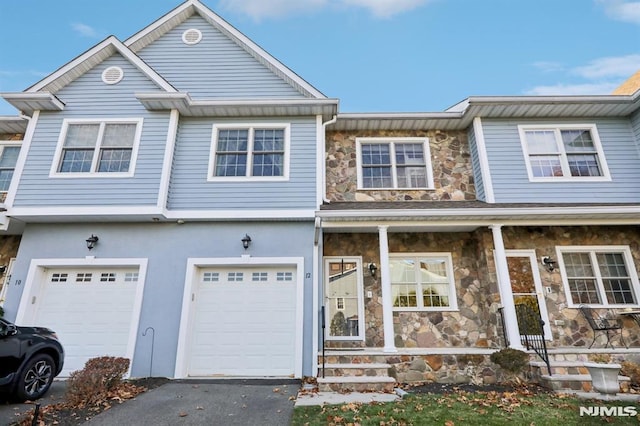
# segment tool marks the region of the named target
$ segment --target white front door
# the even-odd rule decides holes
[[[539,313],[541,318],[544,322],[544,332],[546,340],[551,340],[551,331],[547,309],[538,267],[534,250],[506,250],[507,262],[511,284],[514,305],[524,304],[533,309],[533,311]]]
[[[362,262],[360,258],[338,257],[325,258],[324,288],[325,298],[325,337],[330,340],[364,340],[364,317],[362,273]]]

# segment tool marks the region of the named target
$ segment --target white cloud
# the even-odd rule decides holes
[[[588,65],[575,68],[572,72],[582,77],[589,79],[604,78],[629,77],[640,69],[640,54],[633,54],[619,57],[606,57],[593,60]]]
[[[533,66],[539,69],[544,72],[555,72],[562,71],[564,68],[563,64],[555,62],[545,61],[539,61],[533,63]]]
[[[271,0],[267,1],[263,0],[220,0],[220,6],[225,9],[233,12],[245,14],[255,20],[260,20],[263,18],[275,18],[298,13],[303,13],[316,10],[329,4],[327,0]]]
[[[603,5],[605,9],[605,13],[613,19],[636,24],[640,24],[640,1],[618,0],[596,0],[596,2]]]
[[[375,16],[381,18],[385,18],[417,8],[433,0],[271,0],[267,1],[263,0],[220,0],[219,5],[223,8],[233,12],[246,14],[255,20],[260,20],[264,18],[276,18],[288,15],[300,13],[307,13],[331,6],[354,7],[367,9]]]
[[[98,31],[97,31],[93,28],[85,24],[79,23],[72,23],[71,25],[74,31],[85,37],[95,38],[99,36]]]
[[[400,13],[415,9],[429,2],[431,0],[341,0],[344,4],[363,7],[369,10],[374,16],[382,18],[387,18]]]
[[[619,83],[604,82],[606,83],[564,84],[559,84],[547,86],[538,86],[524,92],[526,95],[541,96],[566,95],[598,95],[609,94],[619,86]]]

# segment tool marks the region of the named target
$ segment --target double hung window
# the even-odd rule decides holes
[[[287,178],[288,174],[289,125],[251,125],[245,126],[239,125],[225,126],[215,125],[213,131],[213,151],[210,170],[210,179],[221,179],[252,178],[268,180]]]
[[[628,247],[601,246],[599,247],[559,247],[565,288],[570,305],[577,306],[584,304],[596,306],[621,306],[638,305],[639,288],[638,279],[630,251]]]
[[[115,121],[85,120],[76,122],[72,121],[65,122],[61,136],[54,173],[60,175],[122,175],[132,175],[135,158],[135,153],[140,137],[142,120],[119,120]]]
[[[406,311],[427,310],[457,310],[457,304],[451,256],[447,253],[443,254],[434,253],[417,255],[407,254],[390,254],[390,267],[393,309]]]
[[[530,180],[545,180],[572,179],[576,180],[595,179],[599,180],[608,179],[608,171],[595,125],[534,126],[519,126],[524,151],[526,156]]]
[[[0,196],[3,196],[8,191],[14,172],[20,150],[20,146],[14,145],[8,145],[2,144],[0,147]]]
[[[433,174],[431,168],[429,145],[427,138],[399,138],[395,139],[379,138],[358,138],[357,145],[359,165],[358,170],[358,185],[360,189],[433,189]]]

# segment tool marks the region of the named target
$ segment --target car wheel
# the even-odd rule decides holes
[[[17,398],[21,400],[35,400],[43,396],[48,390],[54,378],[55,364],[53,360],[49,355],[43,354],[39,354],[29,360],[21,372],[15,393]]]

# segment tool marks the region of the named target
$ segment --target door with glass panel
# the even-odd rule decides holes
[[[507,262],[513,297],[514,305],[523,304],[529,306],[544,322],[544,332],[546,340],[551,340],[551,332],[542,285],[536,260],[535,251],[531,250],[506,250]],[[537,324],[518,324],[521,336],[531,332],[527,330],[537,330]]]
[[[364,340],[364,314],[362,272],[362,262],[360,258],[337,257],[325,258],[325,281],[324,285],[325,301],[325,327],[326,338],[332,340]]]

